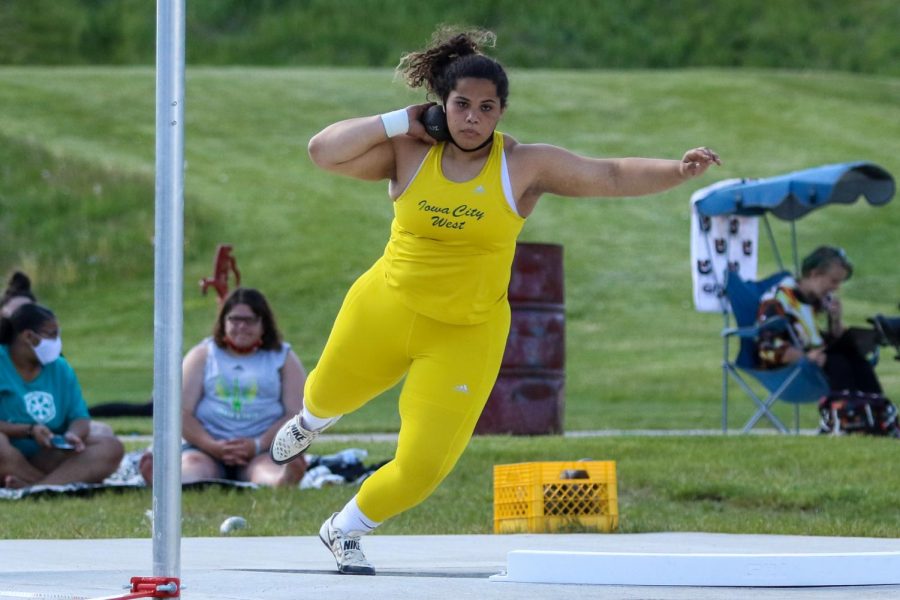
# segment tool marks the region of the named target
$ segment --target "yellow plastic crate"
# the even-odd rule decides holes
[[[580,461],[576,462],[537,462],[494,466],[494,533],[584,532],[589,531],[611,532],[618,528],[616,469],[615,461]]]

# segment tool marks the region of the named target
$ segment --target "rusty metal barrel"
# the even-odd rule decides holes
[[[565,321],[563,275],[563,246],[556,244],[532,243],[518,243],[513,263],[508,293],[511,309],[511,326],[499,375],[475,430],[476,434],[504,434],[525,435],[558,434],[563,432],[565,365]]]

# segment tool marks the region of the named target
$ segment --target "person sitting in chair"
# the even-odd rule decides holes
[[[788,323],[786,327],[763,329],[758,344],[760,361],[763,368],[776,368],[805,358],[822,368],[831,391],[819,401],[820,433],[836,434],[854,431],[900,437],[897,409],[885,396],[873,366],[842,322],[842,305],[836,294],[842,284],[853,274],[853,266],[842,249],[822,245],[803,260],[799,280],[787,276],[762,296],[758,316],[760,323],[774,317],[784,317]],[[828,324],[821,331],[817,326],[816,317],[824,314]]]
[[[798,361],[805,357],[822,368],[832,391],[855,391],[881,395],[883,391],[872,365],[846,333],[846,329],[842,321],[842,305],[837,293],[843,283],[852,277],[853,266],[842,249],[830,246],[821,246],[803,259],[800,278],[786,277],[762,296],[758,316],[760,322],[773,317],[785,317],[789,328],[763,330],[758,346],[761,365],[765,368],[775,368]],[[826,326],[820,330],[816,319],[824,314]]]

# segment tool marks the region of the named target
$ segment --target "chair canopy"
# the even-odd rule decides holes
[[[699,213],[706,216],[732,215],[749,216],[758,216],[769,213],[783,220],[794,221],[816,209],[831,204],[852,204],[862,196],[872,205],[877,206],[889,203],[895,192],[895,183],[892,175],[879,166],[868,162],[850,162],[821,166],[764,179],[747,179],[713,190],[705,197],[697,201],[696,206]]]

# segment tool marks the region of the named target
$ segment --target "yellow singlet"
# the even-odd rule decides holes
[[[467,445],[497,377],[510,325],[510,310],[506,297],[516,238],[525,220],[516,214],[504,163],[503,135],[495,132],[492,149],[481,173],[470,181],[459,183],[447,180],[440,169],[444,143],[431,148],[407,189],[396,201],[391,236],[383,257],[354,283],[344,300],[320,360],[305,382],[304,405],[317,417],[330,417],[351,413],[403,379],[399,402],[401,424],[395,458],[364,481],[357,496],[358,507],[368,519],[379,523],[424,501],[451,471]]]
[[[433,319],[451,324],[475,324],[487,321],[498,307],[505,303],[516,239],[526,221],[513,210],[514,202],[505,169],[502,134],[495,131],[491,152],[481,172],[474,178],[465,182],[453,182],[443,176],[441,162],[446,143],[438,144],[430,149],[408,187],[394,203],[395,216],[391,229],[391,236],[382,258],[387,284],[407,307]]]

